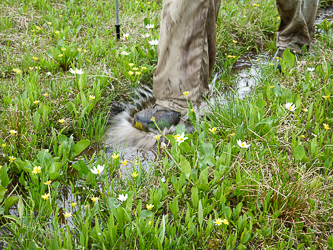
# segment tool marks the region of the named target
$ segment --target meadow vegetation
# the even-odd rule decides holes
[[[130,162],[116,149],[110,154],[103,149],[103,135],[107,128],[112,103],[123,101],[129,102],[135,97],[134,90],[141,86],[152,87],[152,75],[157,62],[156,41],[159,33],[159,17],[163,1],[121,0],[120,9],[122,37],[120,41],[116,41],[114,1],[97,0],[6,0],[0,2],[0,153],[0,248],[11,249],[239,249],[333,249],[332,186],[333,157],[332,106],[333,23],[326,20],[318,27],[312,53],[297,58],[287,50],[280,59],[275,58],[275,33],[279,24],[279,17],[274,0],[240,0],[222,1],[217,24],[217,58],[215,72],[221,75],[209,100],[210,108],[205,117],[198,116],[189,106],[189,116],[195,129],[194,134],[186,134],[184,126],[178,126],[173,136],[167,135],[170,144],[162,149],[157,136],[158,158],[150,165],[150,171],[144,171],[141,160]],[[236,85],[231,66],[240,58],[248,57],[248,53],[269,54],[270,61],[252,60],[260,69],[254,90],[242,100],[232,88]],[[120,171],[120,165],[132,166],[133,174],[125,178]],[[332,0],[320,0],[321,9],[332,6]],[[281,61],[282,74],[273,68]]]

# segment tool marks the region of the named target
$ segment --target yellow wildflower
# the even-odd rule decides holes
[[[306,108],[303,109],[304,112],[308,112],[308,109]]]
[[[6,145],[7,144],[2,144],[2,147],[5,147]]]
[[[37,26],[36,27],[35,25],[36,29],[41,30],[41,27]]]
[[[273,63],[269,63],[269,66],[273,66]]]
[[[131,71],[130,71],[127,73],[131,76],[135,73]]]
[[[40,166],[36,166],[34,167],[32,172],[34,173],[32,174],[37,174],[41,173],[41,167]]]
[[[134,67],[133,70],[136,71],[139,69],[136,67]]]
[[[78,204],[76,203],[71,203],[71,206],[74,207]]]
[[[131,67],[133,67],[135,65],[132,63],[127,64]]]
[[[92,197],[91,199],[95,204],[99,199],[99,197]]]
[[[115,160],[119,158],[120,156],[119,152],[118,154],[113,154],[111,157]]]
[[[139,175],[138,174],[137,172],[133,172],[132,174],[133,178],[135,178]]]
[[[46,93],[43,94],[44,97],[48,97],[50,95]]]
[[[329,95],[325,96],[322,97],[326,100],[331,96]]]
[[[277,17],[278,20],[280,20],[280,17]]]
[[[142,70],[146,70],[148,68],[144,67],[141,67]]]
[[[33,67],[29,67],[30,71],[31,70],[35,69]]]
[[[136,75],[141,75],[141,72],[135,72]]]
[[[46,185],[50,185],[52,182],[52,180],[49,180],[43,183]]]
[[[306,137],[303,135],[299,136],[304,139]]]
[[[233,40],[233,43],[236,44],[238,42],[235,40]]]
[[[64,54],[60,54],[57,56],[61,58],[63,55]]]
[[[233,133],[229,135],[232,137],[235,136],[235,133]]]
[[[51,22],[47,22],[48,25],[51,25],[53,23]]]
[[[11,130],[8,132],[12,135],[18,134],[17,133],[17,131],[15,130]]]
[[[183,91],[183,95],[185,95],[187,97],[189,93],[189,91],[185,91],[184,93]]]
[[[63,15],[59,15],[59,17],[63,17]]]
[[[68,219],[68,218],[72,216],[72,213],[65,212],[64,214],[63,212],[64,217]]]
[[[160,134],[153,137],[156,138],[154,139],[159,140],[161,136],[161,135]]]
[[[56,29],[55,34],[59,34],[59,31],[57,30]]]
[[[227,219],[224,219],[222,220],[223,224],[229,225],[229,223]]]
[[[14,162],[16,158],[17,157],[11,156],[9,156],[9,158],[10,162]]]
[[[39,100],[36,100],[33,102],[36,106],[40,101]]]
[[[63,47],[62,46],[61,51],[66,51],[66,49],[67,48]]]
[[[49,192],[47,195],[45,192],[45,194],[41,196],[44,200],[48,200],[48,199],[50,196]]]
[[[151,121],[155,122],[153,121],[155,121],[155,117],[151,117]]]
[[[78,52],[81,52],[83,50],[81,48],[77,48]]]
[[[325,130],[329,130],[330,128],[328,124],[323,124],[323,125],[325,129]]]
[[[207,129],[212,133],[215,134],[215,133],[217,129],[215,126],[214,128]]]
[[[66,121],[63,119],[59,119],[58,122],[62,124]]]
[[[94,100],[95,98],[95,96],[94,95],[90,95],[89,98],[90,100]]]
[[[149,204],[150,205],[146,204],[146,208],[149,210],[153,210],[152,209],[154,206],[155,205]]]
[[[152,223],[150,220],[148,223],[149,227]]]
[[[39,59],[40,58],[34,57],[33,56],[33,60],[35,60],[35,61]]]
[[[215,225],[220,226],[223,222],[221,221],[223,220],[219,218],[215,220],[214,223]]]
[[[270,88],[272,89],[276,86],[273,85],[271,85]]]
[[[126,166],[128,161],[126,160],[120,162],[125,166]]]

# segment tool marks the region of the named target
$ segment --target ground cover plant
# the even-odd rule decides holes
[[[112,102],[131,101],[135,96],[135,89],[141,86],[152,87],[152,75],[157,62],[156,43],[159,31],[159,16],[163,1],[143,1],[127,0],[120,3],[122,40],[116,41],[114,25],[114,1],[90,0],[53,1],[47,0],[5,0],[0,3],[0,109],[1,113],[0,134],[0,248],[9,249],[268,249],[333,249],[332,202],[332,154],[333,136],[332,103],[333,23],[327,20],[318,26],[312,54],[297,58],[287,50],[280,59],[275,58],[275,32],[279,24],[279,18],[274,1],[223,1],[217,23],[217,59],[215,71],[220,77],[215,86],[214,95],[208,98],[209,111],[205,117],[199,116],[190,106],[188,114],[195,128],[194,134],[186,134],[184,127],[178,126],[173,136],[166,135],[169,145],[160,144],[161,137],[157,137],[157,159],[151,164],[150,171],[144,171],[140,158],[130,163],[116,148],[110,153],[103,149],[103,135],[106,129]],[[239,58],[247,58],[249,52],[270,55],[268,61],[251,59],[260,69],[254,90],[243,99],[238,98],[232,68]],[[126,177],[120,170],[121,165],[133,167],[132,175]],[[320,2],[322,8],[333,5],[331,1],[324,0]],[[279,59],[283,74],[278,73],[274,68]]]

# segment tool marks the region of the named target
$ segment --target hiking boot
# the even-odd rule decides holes
[[[156,123],[162,132],[165,128],[169,128],[173,125],[177,125],[179,123],[181,115],[180,113],[156,104],[151,107],[147,109],[143,110],[136,114],[134,116],[133,126],[138,129],[141,130],[148,132],[151,130],[155,130],[157,129],[153,121],[151,121],[151,118],[154,117]]]

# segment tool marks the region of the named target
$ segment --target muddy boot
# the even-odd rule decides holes
[[[173,125],[177,125],[179,123],[181,115],[180,113],[156,104],[155,105],[136,114],[135,113],[133,124],[134,127],[140,130],[146,131],[146,132],[157,129],[153,121],[151,121],[151,118],[154,117],[157,124],[160,130],[164,131],[164,128],[169,128]]]

